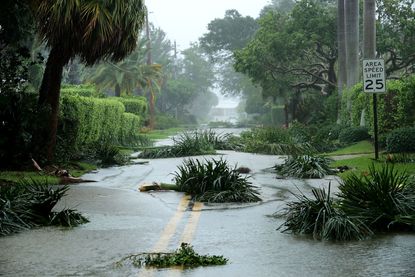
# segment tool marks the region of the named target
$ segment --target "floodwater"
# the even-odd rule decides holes
[[[134,165],[102,169],[95,173],[88,174],[83,178],[97,180],[97,183],[87,183],[72,186],[68,194],[59,204],[59,208],[76,208],[90,219],[90,223],[72,229],[49,227],[26,231],[15,235],[0,238],[0,276],[205,276],[392,276],[415,276],[415,236],[411,234],[391,234],[364,241],[343,243],[320,242],[307,238],[282,233],[276,229],[283,221],[271,215],[285,206],[285,201],[292,198],[290,191],[295,192],[299,189],[309,194],[311,187],[328,187],[329,182],[335,192],[338,182],[333,175],[321,180],[286,180],[276,179],[270,168],[284,159],[282,157],[252,154],[221,150],[221,155],[194,158],[205,159],[222,157],[232,164],[249,167],[252,171],[250,181],[259,187],[263,201],[257,204],[237,205],[204,205],[195,220],[193,211],[183,210],[178,218],[178,205],[184,195],[176,192],[163,192],[141,193],[137,190],[140,184],[155,182],[171,183],[175,171],[184,158],[160,159],[150,160],[148,164]],[[193,222],[194,231],[189,241],[200,254],[223,255],[230,259],[226,266],[205,267],[181,270],[177,269],[148,270],[135,268],[128,264],[120,268],[115,267],[115,262],[130,254],[152,251],[161,239],[165,238],[166,251],[176,249],[189,226],[189,222]],[[173,218],[178,220],[169,237],[164,234]]]

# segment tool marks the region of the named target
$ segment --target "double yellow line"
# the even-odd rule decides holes
[[[172,238],[176,232],[178,226],[189,205],[190,201],[190,196],[183,196],[179,203],[176,211],[167,224],[162,232],[158,241],[153,248],[151,252],[166,252],[169,244]],[[203,204],[199,202],[195,202],[192,209],[190,214],[189,219],[185,227],[178,245],[184,242],[186,243],[190,243],[194,236],[200,217]],[[149,277],[154,275],[155,271],[154,269],[145,269],[143,268],[140,272],[139,276],[145,276]],[[176,275],[180,275],[180,271],[178,271]]]

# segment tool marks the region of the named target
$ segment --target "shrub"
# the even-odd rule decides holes
[[[231,136],[227,134],[223,135],[219,135],[210,129],[202,131],[184,132],[177,137],[173,138],[174,144],[173,146],[152,148],[143,150],[139,155],[140,158],[157,158],[180,157],[202,155],[215,153],[215,149],[234,149],[238,147],[231,139]]]
[[[366,127],[347,127],[349,128],[345,128],[340,132],[339,137],[339,139],[340,143],[345,144],[349,144],[360,141],[365,140],[370,138],[370,136]]]
[[[113,99],[104,99],[76,96],[67,96],[61,98],[62,103],[59,129],[58,148],[58,156],[63,160],[71,159],[75,155],[79,153],[88,152],[98,144],[104,143],[113,145],[136,146],[143,140],[140,137],[139,130],[141,126],[141,119],[136,115],[129,113],[125,113],[125,108],[121,102]]]
[[[120,152],[119,148],[113,145],[105,143],[99,145],[96,151],[96,156],[101,160],[101,164],[105,166],[112,165],[121,165],[126,164],[128,160],[127,157]]]
[[[94,84],[85,84],[77,85],[63,84],[61,88],[61,94],[63,95],[67,95],[89,97],[104,98],[106,94],[99,92]]]
[[[121,102],[124,106],[125,108],[125,112],[133,114],[140,117],[141,118],[146,118],[147,116],[147,112],[148,108],[147,105],[147,101],[145,97],[128,97],[130,98],[122,97],[112,97],[111,99]]]
[[[324,189],[312,188],[314,199],[309,198],[302,193],[293,195],[297,198],[297,201],[289,202],[281,215],[286,217],[286,221],[277,229],[282,229],[282,232],[291,232],[295,234],[303,234],[312,235],[314,239],[322,239],[343,241],[348,240],[363,239],[368,236],[372,235],[372,231],[362,222],[356,218],[349,217],[336,207],[335,201],[330,196],[330,186],[327,194]]]
[[[179,190],[191,194],[197,201],[210,202],[255,202],[260,201],[259,194],[256,190],[256,187],[252,186],[248,181],[248,177],[243,177],[234,169],[230,168],[225,160],[207,160],[203,163],[196,159],[196,160],[189,159],[184,161],[183,165],[178,167],[178,172],[174,172],[174,179]]]
[[[393,131],[389,134],[388,135],[386,139],[386,151],[390,153],[403,153],[407,152],[410,153],[414,153],[415,151],[415,127],[411,127],[413,128],[400,128]]]
[[[0,186],[0,236],[2,236],[18,232],[22,230],[31,228],[35,226],[50,225],[60,225],[62,222],[64,226],[73,226],[87,222],[87,219],[73,210],[66,210],[56,213],[51,211],[57,203],[65,194],[69,188],[68,186],[51,186],[47,185],[48,180],[23,179],[20,184],[6,185]]]
[[[358,176],[354,174],[349,175],[342,182],[339,187],[340,191],[339,196],[341,200],[341,209],[347,214],[351,216],[358,217],[362,220],[370,227],[376,230],[401,229],[401,228],[408,229],[410,226],[415,227],[415,184],[406,173],[400,173],[394,170],[393,166],[385,165],[379,170],[375,170],[373,163],[370,168],[367,176]]]
[[[256,128],[246,132],[242,132],[240,141],[243,146],[243,150],[247,152],[256,153],[279,155],[294,155],[314,152],[316,150],[308,143],[300,143],[294,140],[290,135],[287,129],[279,128]]]
[[[392,80],[388,81],[387,89],[387,93],[378,97],[378,126],[380,134],[385,133],[397,128],[405,126],[413,126],[415,119],[415,92],[415,74],[401,80]],[[373,134],[373,117],[372,104],[373,98],[368,94],[364,93],[362,83],[359,83],[350,90],[346,90],[343,92],[342,103],[342,112],[341,117],[342,122],[355,126],[359,124],[362,110],[365,109],[365,122]],[[348,107],[348,102],[352,104]]]
[[[155,118],[155,129],[160,130],[162,130],[177,127],[180,125],[180,121],[168,115],[161,114],[157,114]]]
[[[288,177],[307,178],[323,178],[324,176],[333,173],[329,166],[332,160],[328,158],[320,156],[301,155],[299,156],[290,156],[286,159],[284,163],[280,165],[276,165],[275,168],[280,175]]]

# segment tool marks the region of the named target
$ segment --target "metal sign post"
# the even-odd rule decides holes
[[[384,93],[386,90],[385,74],[384,65],[384,60],[380,59],[367,59],[363,61],[363,80],[364,92],[369,93],[373,93],[373,101],[374,123],[374,129],[375,151],[375,159],[377,160],[379,157],[378,129],[378,124],[377,101],[377,93]]]

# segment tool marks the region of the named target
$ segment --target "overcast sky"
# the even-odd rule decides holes
[[[223,18],[226,10],[232,9],[236,9],[244,16],[248,15],[257,18],[261,9],[268,4],[269,0],[173,0],[146,0],[145,2],[149,11],[149,21],[166,32],[168,37],[172,42],[176,41],[179,50],[183,50],[189,47],[191,42],[195,42],[205,33],[207,33],[207,26],[209,22],[216,18]]]

